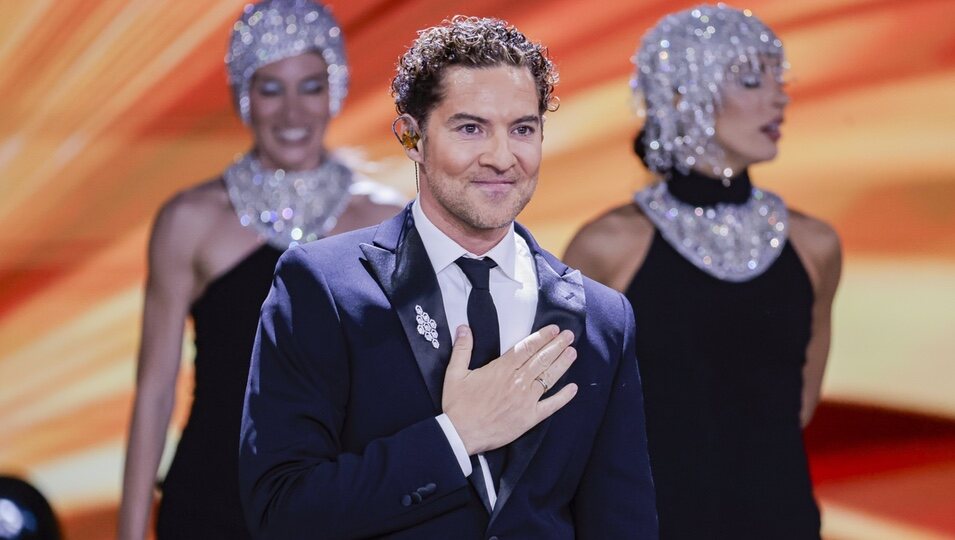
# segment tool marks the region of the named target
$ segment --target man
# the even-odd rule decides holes
[[[271,538],[656,538],[656,514],[645,440],[641,390],[635,362],[633,313],[624,297],[583,277],[542,250],[524,228],[512,222],[534,192],[540,167],[543,120],[557,75],[543,48],[500,20],[457,17],[422,33],[401,60],[392,87],[400,114],[394,125],[407,154],[421,169],[419,197],[401,215],[381,225],[291,249],[279,262],[272,291],[263,308],[246,397],[240,455],[240,476],[247,519],[257,536]]]

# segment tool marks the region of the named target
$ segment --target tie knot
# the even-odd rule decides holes
[[[464,273],[474,289],[485,290],[489,290],[489,271],[498,264],[489,257],[482,259],[476,259],[464,257],[460,257],[455,262],[461,269]]]

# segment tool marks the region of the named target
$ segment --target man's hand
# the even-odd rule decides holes
[[[457,337],[446,373],[443,390],[443,411],[451,421],[462,440],[470,456],[505,446],[566,405],[577,394],[577,384],[570,383],[548,399],[541,400],[542,394],[564,374],[577,357],[576,350],[570,346],[574,338],[573,333],[566,330],[562,332],[554,325],[547,326],[525,338],[504,354],[481,368],[472,371],[468,369],[473,345],[473,338],[469,327],[462,325],[457,328]]]

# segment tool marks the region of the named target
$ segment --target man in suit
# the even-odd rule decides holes
[[[647,456],[641,389],[635,361],[633,313],[623,296],[582,276],[539,247],[527,230],[513,222],[535,190],[541,159],[543,115],[550,107],[557,74],[544,49],[501,20],[457,17],[422,32],[400,62],[392,88],[399,114],[394,131],[421,173],[418,197],[404,212],[376,227],[321,240],[286,252],[277,266],[273,288],[264,306],[253,356],[242,426],[240,480],[246,516],[255,536],[263,538],[315,538],[472,539],[657,538],[653,488]]]

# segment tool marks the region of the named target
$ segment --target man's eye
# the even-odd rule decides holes
[[[459,127],[459,131],[465,134],[471,135],[479,133],[480,129],[478,125],[474,124],[466,124]]]
[[[325,90],[326,86],[323,81],[316,79],[309,79],[311,80],[304,81],[301,85],[301,92],[305,94],[320,94]]]
[[[258,91],[260,95],[267,96],[276,96],[282,94],[284,90],[282,84],[274,81],[267,81],[258,85]]]
[[[531,126],[526,125],[522,125],[515,128],[515,132],[519,135],[524,136],[529,136],[535,134],[535,129]]]

